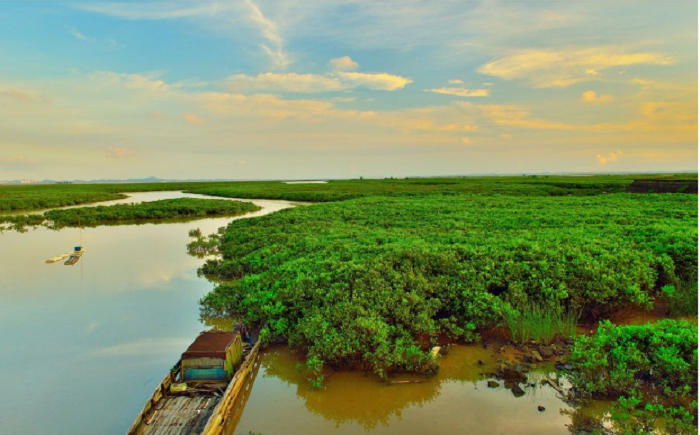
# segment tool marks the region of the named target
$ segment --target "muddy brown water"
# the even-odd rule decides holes
[[[45,264],[44,260],[69,251],[79,243],[79,229],[71,228],[57,231],[39,227],[22,234],[9,231],[0,236],[0,434],[124,434],[159,381],[201,330],[209,326],[199,318],[198,300],[212,288],[212,284],[196,274],[203,260],[187,255],[188,230],[200,227],[206,235],[234,219],[229,217],[191,221],[86,228],[81,231],[86,252],[77,265]],[[235,413],[228,420],[227,433],[298,434],[568,434],[569,426],[587,418],[601,419],[607,408],[595,405],[577,411],[568,406],[550,386],[540,386],[539,381],[552,373],[546,365],[530,373],[525,396],[516,397],[499,382],[499,388],[487,388],[488,374],[496,370],[492,355],[480,346],[455,346],[442,360],[439,374],[422,383],[387,384],[361,372],[338,372],[329,377],[323,390],[312,390],[303,373],[295,368],[301,359],[284,347],[273,346],[260,355],[255,374]],[[204,197],[176,192],[146,192],[130,194],[130,198],[94,204],[90,206],[184,197]],[[295,206],[287,201],[255,201],[263,210],[238,218],[249,218]],[[399,375],[391,380],[422,380],[417,376]]]
[[[524,397],[517,397],[499,381],[498,388],[489,388],[486,383],[494,378],[488,375],[496,370],[497,365],[491,352],[478,345],[453,346],[448,355],[442,357],[439,374],[429,379],[408,375],[397,375],[390,380],[425,380],[421,383],[399,384],[384,383],[359,371],[343,371],[332,374],[326,382],[326,388],[319,390],[310,389],[303,373],[295,368],[302,360],[282,345],[268,348],[261,356],[255,379],[249,392],[241,399],[242,411],[234,412],[225,431],[227,435],[252,433],[271,434],[352,434],[367,433],[390,434],[569,434],[572,419],[601,419],[607,410],[606,403],[592,403],[587,408],[576,410],[567,405],[550,386],[542,386],[539,382],[547,376],[556,376],[551,366],[543,365],[529,373]],[[538,410],[538,405],[546,408],[543,412]],[[563,379],[562,385],[570,385]]]

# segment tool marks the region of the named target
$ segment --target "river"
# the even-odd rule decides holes
[[[225,217],[185,222],[84,228],[81,236],[86,252],[75,266],[64,266],[62,262],[46,264],[45,259],[70,251],[80,243],[80,231],[75,228],[56,231],[41,227],[24,233],[10,231],[0,234],[0,364],[0,434],[121,434],[126,431],[164,374],[205,326],[199,320],[198,301],[213,285],[195,273],[204,260],[187,255],[188,230],[199,227],[207,235],[234,219],[258,216],[294,206],[290,201],[255,201],[262,210],[237,218]],[[126,199],[96,203],[91,206],[187,197],[202,198],[206,196],[171,192],[133,193]]]
[[[87,252],[76,265],[46,264],[45,259],[67,252],[80,243],[80,230],[73,228],[56,231],[41,227],[24,233],[8,231],[0,235],[0,358],[3,362],[0,372],[0,434],[124,434],[164,374],[203,328],[209,327],[200,321],[198,301],[213,285],[195,273],[203,260],[187,255],[188,231],[199,227],[205,235],[235,219],[251,218],[295,206],[289,201],[254,200],[263,210],[240,217],[204,219],[186,222],[96,227],[82,229],[82,240]],[[297,434],[354,433],[408,434],[443,433],[500,434],[567,434],[572,411],[549,386],[540,387],[539,381],[550,374],[546,367],[529,374],[532,385],[523,397],[515,397],[508,388],[487,388],[488,373],[496,369],[490,353],[477,346],[457,346],[442,359],[440,374],[422,383],[388,385],[360,372],[337,372],[328,379],[326,389],[312,390],[296,367],[301,360],[284,347],[274,346],[260,356],[258,372],[242,412],[230,418],[227,433]],[[129,198],[101,203],[105,205],[185,197],[201,198],[206,196],[173,192],[131,193]],[[405,375],[396,379],[422,379]]]

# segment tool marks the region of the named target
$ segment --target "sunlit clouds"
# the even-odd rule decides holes
[[[0,26],[0,61],[6,60],[0,73],[0,179],[66,179],[79,172],[82,178],[132,178],[155,175],[165,178],[327,178],[488,173],[692,170],[697,168],[697,34],[697,4],[633,2],[618,3],[464,2],[357,2],[183,1],[173,2],[123,3],[10,3],[8,12],[20,26]]]
[[[596,157],[597,160],[599,165],[602,166],[606,165],[609,163],[617,162],[619,158],[623,155],[623,152],[618,150],[617,152],[611,152],[604,155],[598,154]]]
[[[582,95],[582,101],[589,103],[609,103],[613,101],[613,97],[610,95],[601,95],[596,93],[595,91],[590,90],[586,91]]]
[[[339,70],[354,70],[359,68],[359,64],[351,59],[349,56],[342,56],[342,57],[331,59],[328,64],[334,69]]]
[[[182,114],[182,119],[188,124],[196,126],[201,126],[207,123],[207,121],[206,120],[201,118],[194,114],[190,113],[186,113]]]
[[[600,72],[617,67],[625,67],[633,65],[671,65],[675,62],[672,57],[659,53],[633,52],[622,47],[608,46],[562,49],[529,49],[517,50],[510,54],[496,59],[481,66],[478,72],[507,80],[520,79],[526,80],[530,85],[538,88],[553,87],[566,87],[583,82],[593,80],[601,74]]]
[[[443,87],[441,88],[427,89],[424,91],[430,92],[461,97],[486,97],[490,95],[490,90],[486,89],[470,89],[458,87],[453,87],[449,88]]]

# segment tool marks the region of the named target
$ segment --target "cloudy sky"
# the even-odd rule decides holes
[[[273,1],[241,0],[188,2],[175,0],[164,2],[2,2],[0,22],[0,179],[82,179],[156,176],[166,178],[327,178],[524,172],[697,170],[698,2],[617,2],[313,1]]]

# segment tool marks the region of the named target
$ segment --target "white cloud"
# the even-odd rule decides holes
[[[464,88],[459,88],[455,87],[451,88],[442,87],[444,88],[426,89],[425,92],[431,92],[436,93],[456,96],[463,97],[486,97],[490,95],[490,89],[478,89],[472,90]]]
[[[284,41],[280,33],[276,23],[265,16],[257,5],[250,0],[245,0],[245,3],[249,6],[252,20],[258,27],[263,37],[268,42],[259,44],[263,50],[271,59],[273,66],[280,68],[286,68],[291,62],[288,55],[284,49]]]
[[[462,80],[458,79],[452,79],[447,81],[449,82],[447,83],[452,84],[463,84],[464,82]]]
[[[351,59],[349,56],[344,56],[332,59],[329,61],[329,65],[336,70],[354,70],[358,68],[359,64]]]
[[[336,75],[351,87],[358,86],[363,86],[375,90],[395,91],[403,88],[412,83],[412,80],[408,78],[396,75],[385,73],[371,73],[349,72],[337,72]]]
[[[208,16],[215,16],[221,13],[223,9],[232,8],[237,6],[237,4],[231,4],[207,2],[194,3],[184,2],[155,2],[151,3],[139,2],[134,2],[124,3],[80,2],[72,5],[73,7],[83,10],[101,14],[134,20],[144,19],[147,20],[156,20],[177,19]]]
[[[582,101],[589,103],[608,103],[613,101],[613,97],[610,95],[606,95],[598,94],[594,91],[590,90],[586,91],[582,94]]]
[[[286,92],[309,93],[317,92],[338,91],[346,89],[346,86],[336,77],[327,75],[309,74],[285,73],[269,73],[261,73],[255,76],[240,74],[233,75],[227,78],[226,82],[229,88],[235,91],[240,92],[260,91],[265,92]]]
[[[80,40],[88,42],[93,42],[96,40],[95,39],[84,34],[77,29],[75,28],[70,28],[69,31],[70,34],[77,39]]]
[[[567,87],[580,82],[594,80],[601,71],[615,67],[644,64],[663,65],[670,65],[674,63],[674,59],[663,54],[643,52],[631,52],[619,47],[604,47],[598,47],[563,49],[527,49],[515,51],[511,54],[501,57],[481,66],[478,71],[483,74],[494,76],[507,80],[520,79],[525,79],[534,87],[538,88],[553,87]]]
[[[314,74],[276,73],[268,72],[253,76],[242,74],[233,75],[227,78],[226,83],[231,90],[238,92],[282,92],[305,93],[342,91],[357,87],[365,87],[370,89],[392,91],[401,89],[413,81],[407,78],[386,73],[372,73],[338,72],[330,74]]]
[[[107,85],[111,85],[120,84],[129,89],[152,91],[153,92],[165,92],[170,90],[174,87],[178,87],[181,85],[171,86],[164,81],[159,79],[161,74],[157,72],[137,74],[118,73],[109,71],[96,71],[88,76],[92,80]]]

